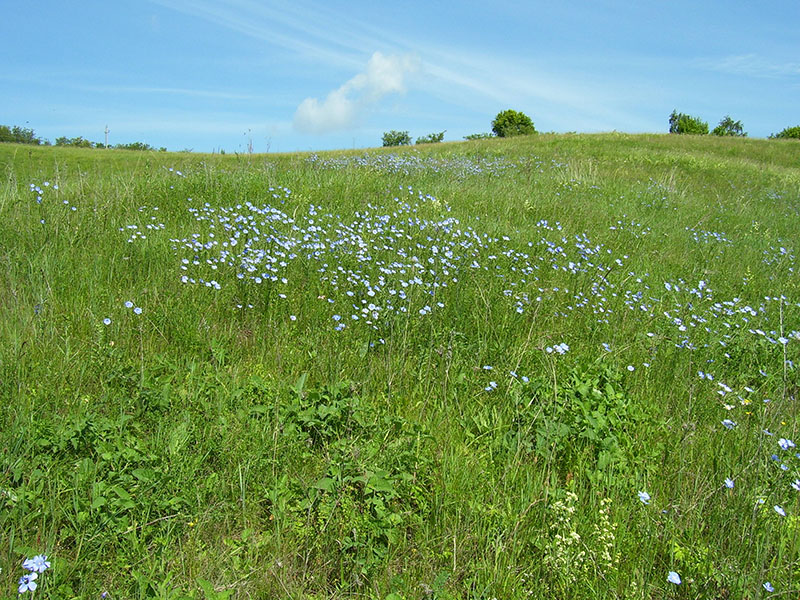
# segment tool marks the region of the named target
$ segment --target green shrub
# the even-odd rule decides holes
[[[472,140],[489,139],[496,136],[491,133],[487,133],[477,133],[468,135],[463,138],[466,140]]]
[[[792,127],[788,127],[783,130],[779,133],[770,135],[770,139],[800,139],[800,125]]]
[[[734,121],[731,117],[726,115],[713,130],[711,134],[719,136],[746,137],[748,134],[743,131],[743,127],[741,121]]]
[[[411,138],[408,131],[400,131],[393,130],[384,133],[382,137],[382,143],[384,147],[394,146],[409,145],[411,144]]]
[[[673,110],[669,118],[669,133],[674,134],[691,134],[704,135],[709,133],[708,123],[703,121],[699,118],[690,116]]]
[[[596,481],[610,474],[612,467],[623,469],[629,467],[637,452],[631,431],[649,418],[644,408],[632,399],[624,386],[624,380],[620,372],[604,365],[592,365],[584,368],[574,367],[559,383],[555,394],[547,378],[532,379],[516,398],[516,412],[509,436],[523,449],[537,454],[545,460],[557,456],[556,466],[567,470],[583,464],[586,477]]]
[[[499,137],[508,137],[516,135],[527,135],[536,133],[534,125],[531,119],[524,113],[509,109],[499,113],[492,122],[492,131]]]
[[[132,143],[118,144],[114,146],[115,149],[134,150],[141,151],[154,150],[156,149],[146,143],[140,142],[134,142]]]
[[[87,140],[80,136],[73,138],[69,138],[62,136],[55,139],[55,146],[68,146],[86,148],[92,148],[96,146],[93,142]]]
[[[0,125],[0,142],[20,143],[38,145],[43,144],[48,145],[47,141],[37,137],[32,129],[17,126],[9,127],[4,125]]]
[[[435,143],[442,142],[444,137],[445,131],[440,132],[428,134],[428,135],[417,138],[416,144]]]
[[[79,136],[73,138],[69,138],[62,136],[55,139],[55,146],[65,146],[85,148],[98,148],[102,149],[107,148],[144,151],[156,149],[148,144],[142,142],[124,143],[117,144],[113,146],[106,146],[101,143],[96,143]],[[159,151],[166,151],[166,148],[160,148]]]

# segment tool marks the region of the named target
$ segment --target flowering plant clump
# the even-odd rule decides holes
[[[611,506],[612,500],[608,498],[603,498],[600,503],[597,522],[594,524],[592,552],[596,569],[603,578],[609,579],[611,574],[616,572],[619,564],[619,553],[614,550],[617,524],[611,520]]]
[[[573,521],[576,511],[577,495],[572,492],[567,492],[564,499],[554,502],[550,507],[551,518],[549,542],[545,548],[544,563],[550,572],[559,579],[554,588],[568,590],[577,583],[579,576],[584,573],[586,566],[586,552],[583,547],[582,540]]]
[[[597,516],[586,536],[581,536],[575,521],[578,513],[578,496],[572,492],[567,492],[564,499],[554,502],[550,507],[551,523],[549,527],[550,537],[544,549],[544,563],[550,572],[556,574],[557,580],[553,582],[552,592],[565,592],[580,582],[593,576],[609,581],[615,576],[619,565],[619,553],[615,549],[617,523],[612,522],[611,509],[612,500],[608,498],[601,499]]]

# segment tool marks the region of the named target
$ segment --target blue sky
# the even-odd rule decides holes
[[[385,130],[408,130],[413,138],[446,129],[445,141],[489,130],[492,117],[510,107],[530,115],[539,131],[576,132],[665,132],[672,109],[701,117],[714,127],[725,114],[742,121],[750,137],[762,137],[800,123],[800,4],[797,0],[704,2],[677,0],[645,1],[504,2],[427,0],[386,3],[373,1],[139,0],[62,2],[3,1],[5,25],[0,42],[0,124],[26,126],[52,141],[62,135],[102,142],[107,123],[110,143],[140,141],[174,150],[243,152],[251,139],[255,152],[377,147]]]

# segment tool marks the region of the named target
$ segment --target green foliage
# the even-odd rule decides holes
[[[204,594],[204,600],[228,600],[233,594],[235,590],[229,589],[217,591],[210,581],[198,577],[197,582]]]
[[[444,135],[446,131],[441,132],[428,134],[428,135],[417,138],[415,143],[419,144],[438,143],[443,141]]]
[[[685,134],[704,135],[709,133],[708,123],[701,120],[700,118],[681,113],[674,110],[669,117],[669,133],[674,134]]]
[[[118,144],[114,145],[115,149],[141,151],[156,150],[148,144],[141,142],[133,142],[131,143]]]
[[[531,118],[521,112],[509,109],[497,114],[491,124],[493,133],[499,137],[509,137],[519,135],[528,135],[537,133]]]
[[[36,145],[47,144],[47,141],[36,136],[33,129],[16,126],[11,127],[4,125],[0,125],[0,142],[28,144]]]
[[[800,125],[792,127],[788,127],[783,130],[779,133],[770,135],[770,139],[800,139]]]
[[[712,598],[723,596],[729,594],[731,584],[735,584],[738,575],[727,565],[720,564],[711,548],[707,545],[702,543],[689,543],[684,545],[673,539],[671,548],[676,566],[685,578],[691,578],[695,590],[699,597]]]
[[[496,136],[491,133],[474,133],[476,134],[471,134],[464,137],[465,140],[469,141],[473,140],[490,139]]]
[[[624,388],[622,375],[618,371],[603,365],[594,365],[585,369],[575,367],[557,382],[555,392],[551,382],[544,378],[536,379],[522,389],[517,398],[517,413],[511,434],[518,438],[520,444],[544,458],[555,456],[561,468],[568,469],[583,464],[587,476],[594,477],[613,472],[611,467],[625,468],[636,454],[632,433],[647,418],[644,409],[633,400]]]
[[[311,450],[305,460],[324,463],[324,467],[311,486],[293,485],[287,480],[282,482],[281,490],[271,496],[275,509],[287,511],[283,516],[293,522],[294,532],[314,560],[327,556],[334,547],[338,560],[327,568],[331,581],[338,581],[340,586],[359,588],[365,578],[387,558],[390,547],[395,546],[418,520],[412,511],[425,507],[431,464],[421,454],[421,443],[428,438],[419,427],[401,418],[392,418],[365,407],[348,382],[307,390],[304,375],[292,389],[289,400],[279,408],[279,420],[287,437],[300,436]]]
[[[726,115],[714,129],[711,134],[719,136],[746,137],[747,133],[743,131],[743,127],[741,121],[734,121],[731,117]]]
[[[382,137],[382,145],[385,147],[407,145],[411,145],[411,138],[408,131],[400,131],[393,130],[384,133]]]
[[[68,138],[64,136],[56,138],[55,143],[56,146],[68,146],[84,148],[92,148],[102,146],[83,138],[79,136],[74,138]]]
[[[64,524],[63,536],[79,536],[81,531],[126,533],[142,515],[157,518],[181,508],[186,502],[171,485],[168,467],[148,445],[140,423],[123,414],[114,419],[90,413],[57,423],[39,423],[31,438],[36,458],[32,461],[13,465],[8,482],[18,488],[18,502],[12,507],[8,517],[23,523],[36,512],[48,509],[40,492],[41,488],[58,477],[59,471],[65,463],[71,471],[69,490],[63,491],[71,497],[65,508],[69,525]],[[135,500],[140,497],[149,499],[146,506]]]
[[[285,403],[281,408],[281,421],[288,432],[295,430],[308,438],[309,444],[316,446],[325,445],[334,440],[344,437],[357,436],[366,429],[366,413],[350,384],[342,382],[333,385],[307,391],[303,389],[305,378],[304,376],[295,386],[291,401]]]
[[[55,145],[61,147],[93,148],[100,149],[105,149],[106,147],[103,143],[93,142],[80,136],[72,138],[68,138],[64,135],[55,139]],[[120,150],[147,151],[157,150],[148,144],[141,142],[134,142],[132,143],[122,143],[107,147]],[[157,149],[162,152],[166,152],[166,148]]]
[[[0,124],[0,143],[4,142],[37,145],[50,145],[47,140],[37,137],[32,129],[15,126],[11,127]],[[90,141],[80,136],[69,138],[65,136],[60,136],[55,139],[55,145],[61,147],[96,148],[100,149],[107,147],[103,144]],[[157,149],[148,144],[140,142],[117,144],[108,148],[144,151]],[[162,152],[166,152],[166,148],[162,147],[157,150]]]

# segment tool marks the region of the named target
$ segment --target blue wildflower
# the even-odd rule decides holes
[[[680,585],[682,582],[680,575],[676,572],[672,571],[669,571],[667,579],[667,581],[676,585]]]
[[[33,571],[21,577],[18,583],[18,593],[21,594],[27,591],[34,592],[37,588],[37,584],[35,580],[39,577],[37,572]]]
[[[26,559],[23,563],[23,568],[29,571],[40,573],[42,573],[50,567],[50,563],[47,559],[47,555],[37,555],[30,559]]]
[[[639,491],[638,493],[638,497],[640,501],[646,505],[650,503],[651,496],[650,498],[650,496],[647,492],[643,491]]]

